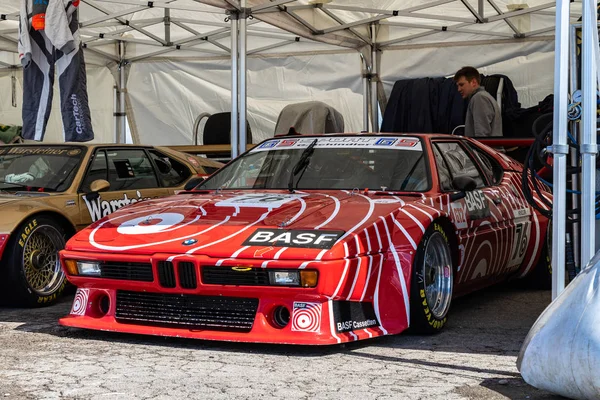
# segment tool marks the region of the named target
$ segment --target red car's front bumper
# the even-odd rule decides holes
[[[127,256],[127,263],[151,263],[154,280],[145,282],[120,279],[97,278],[68,275],[68,279],[79,288],[70,314],[59,321],[61,325],[80,328],[130,333],[229,341],[289,344],[334,344],[379,336],[389,333],[396,333],[406,328],[408,322],[395,318],[395,324],[382,327],[378,308],[374,308],[374,298],[379,288],[379,276],[369,269],[364,268],[353,271],[355,264],[346,260],[322,261],[308,264],[304,268],[318,270],[319,280],[316,288],[206,284],[201,280],[200,266],[215,265],[227,269],[242,265],[249,268],[271,269],[297,269],[301,263],[292,261],[234,260],[221,260],[220,264],[206,256],[183,256],[172,261],[194,263],[198,284],[194,289],[182,289],[180,273],[174,267],[176,287],[168,288],[161,286],[158,269],[159,260],[169,260],[169,255],[156,255],[151,258],[144,256]],[[64,259],[117,261],[124,263],[123,256],[107,254],[91,254],[63,251],[60,256],[64,264]],[[283,307],[287,310],[289,323],[282,327],[276,320]]]

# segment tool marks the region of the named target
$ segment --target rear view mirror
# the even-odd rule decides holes
[[[205,178],[203,177],[194,177],[187,182],[184,187],[184,190],[187,191],[193,190],[193,189],[205,180]]]

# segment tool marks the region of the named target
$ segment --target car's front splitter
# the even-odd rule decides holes
[[[219,300],[208,296],[183,297],[179,295],[167,295],[159,293],[133,292],[91,288],[78,289],[70,314],[58,321],[63,326],[106,331],[211,340],[281,344],[328,345],[372,338],[389,333],[380,324],[370,303],[346,302],[334,301],[324,297],[315,297],[283,299],[279,297],[262,297],[258,299],[223,297]],[[287,324],[282,326],[280,319],[286,320],[285,312],[281,313],[282,308],[288,309]],[[251,299],[255,301],[256,308],[254,313]],[[239,307],[236,312],[230,307]],[[212,306],[207,310],[207,304]]]

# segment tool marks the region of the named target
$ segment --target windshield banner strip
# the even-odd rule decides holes
[[[411,151],[422,151],[420,140],[415,137],[373,137],[350,136],[346,137],[319,137],[317,142],[314,148],[356,148],[379,149],[408,150]],[[269,140],[253,148],[250,152],[270,151],[281,150],[300,149],[307,148],[315,139],[315,137],[300,138],[294,137],[295,138],[277,139]]]

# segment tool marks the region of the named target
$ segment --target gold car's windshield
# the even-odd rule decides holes
[[[430,186],[429,175],[420,139],[413,137],[354,136],[308,137],[289,137],[269,140],[260,144],[244,155],[233,161],[213,175],[210,179],[199,185],[196,189],[336,189],[361,189],[403,191],[426,191]]]
[[[29,191],[33,190],[43,192],[61,192],[66,190],[71,184],[75,176],[83,154],[82,149],[78,147],[54,146],[0,146],[0,191]]]

